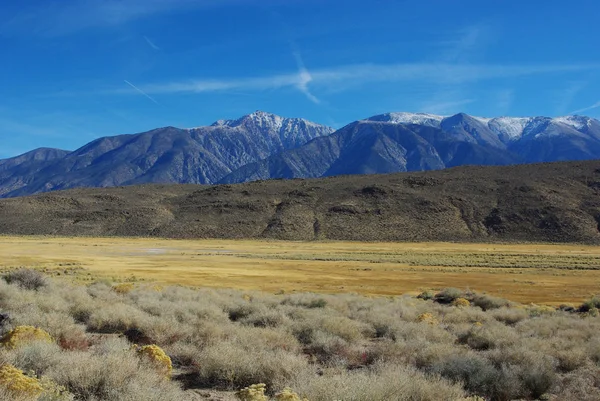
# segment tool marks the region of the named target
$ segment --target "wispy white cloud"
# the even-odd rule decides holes
[[[597,102],[587,107],[577,110],[573,111],[567,114],[578,114],[582,113],[595,109],[600,108],[600,101]]]
[[[125,83],[144,96],[153,102],[158,105],[159,104],[157,101],[142,90],[137,87],[130,82],[126,80],[124,80]]]
[[[308,91],[308,87],[329,88],[341,88],[380,82],[426,82],[436,84],[447,84],[450,76],[453,83],[472,83],[489,80],[548,74],[556,74],[600,69],[600,65],[591,64],[583,65],[515,65],[412,63],[402,64],[362,64],[320,69],[314,69],[310,72],[301,69],[299,73],[288,73],[270,76],[223,79],[203,79],[138,85],[147,94],[196,93],[236,90],[266,90],[292,87]],[[126,91],[117,89],[107,91],[107,93],[122,93]]]
[[[305,66],[300,53],[296,51],[292,53],[296,61],[298,68],[298,81],[296,87],[311,101],[317,104],[321,101],[309,91],[308,85],[313,79],[311,75]]]
[[[156,50],[162,50],[157,45],[146,36],[144,35],[143,37],[149,46]]]

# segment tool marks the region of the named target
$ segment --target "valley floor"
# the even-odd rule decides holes
[[[0,268],[5,269],[22,266],[42,268],[55,275],[71,275],[81,281],[91,281],[101,277],[116,281],[144,281],[195,286],[260,290],[274,293],[291,292],[356,293],[368,295],[395,295],[454,287],[488,293],[524,303],[530,302],[554,305],[580,302],[600,292],[600,247],[579,245],[519,244],[396,243],[322,242],[297,242],[242,240],[175,240],[128,238],[106,238],[22,237],[2,236],[0,240]]]

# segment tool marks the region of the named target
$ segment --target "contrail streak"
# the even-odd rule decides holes
[[[159,104],[156,100],[140,89],[134,85],[130,82],[126,80],[124,80],[124,82],[143,95],[153,102],[158,105]]]

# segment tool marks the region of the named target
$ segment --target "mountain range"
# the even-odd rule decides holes
[[[338,130],[298,118],[286,118],[258,111],[235,120],[220,120],[209,126],[186,129],[166,127],[138,134],[99,138],[72,152],[43,148],[9,159],[0,160],[0,197],[12,197],[78,187],[104,187],[151,183],[188,183],[201,184],[234,183],[277,178],[306,178],[338,175],[386,173],[409,171],[435,170],[464,165],[505,165],[526,163],[594,159],[600,158],[600,121],[586,116],[544,117],[509,117],[487,118],[475,117],[462,113],[447,117],[422,113],[387,113],[351,123]]]

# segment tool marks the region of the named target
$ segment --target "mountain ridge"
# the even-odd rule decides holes
[[[600,121],[588,117],[576,116],[552,118],[546,117],[507,117],[489,118],[473,117],[463,113],[446,117],[423,113],[386,113],[360,120],[347,125],[328,136],[313,139],[303,146],[273,155],[266,159],[248,164],[220,179],[221,183],[243,182],[258,179],[289,178],[306,178],[339,174],[374,173],[387,173],[405,171],[432,170],[469,164],[486,165],[501,165],[568,160],[586,160],[600,158]],[[381,152],[370,146],[358,149],[353,141],[363,136],[371,136],[371,142],[379,144]],[[328,152],[318,157],[314,156],[319,149],[336,149],[335,153]],[[346,163],[348,169],[339,169],[343,161],[353,159],[359,163]],[[390,151],[398,156],[390,158]],[[370,166],[367,160],[374,161]],[[367,139],[361,138],[367,144]]]
[[[586,160],[600,158],[600,121],[584,116],[540,117],[476,117],[463,113],[447,116],[422,113],[395,112],[377,115],[353,122],[337,130],[298,118],[286,118],[260,110],[236,119],[217,120],[209,126],[188,128],[164,127],[137,134],[128,134],[99,138],[72,152],[42,149],[9,159],[0,160],[0,197],[11,197],[77,187],[100,187],[154,183],[195,183],[204,184],[244,182],[263,179],[324,177],[334,175],[388,173],[407,171],[436,170],[463,165],[502,165],[569,160]]]
[[[244,164],[265,158],[270,155],[303,144],[313,138],[332,133],[334,129],[296,118],[285,118],[258,111],[236,120],[241,124],[214,124],[210,126],[186,129],[164,127],[137,134],[129,134],[98,138],[76,150],[40,166],[32,165],[31,171],[27,171],[23,166],[11,175],[0,179],[0,196],[10,197],[82,186],[99,187],[148,183],[192,183],[211,184]]]

